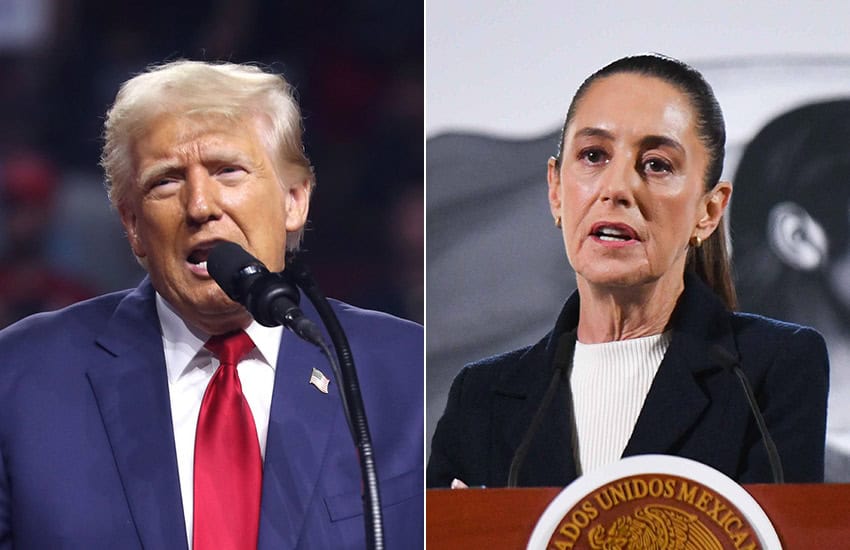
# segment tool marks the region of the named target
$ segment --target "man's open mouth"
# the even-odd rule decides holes
[[[198,249],[192,251],[187,258],[187,260],[190,264],[195,265],[203,269],[207,269],[207,260],[209,253],[210,249],[206,248]]]

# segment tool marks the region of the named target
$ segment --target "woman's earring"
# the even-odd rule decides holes
[[[700,248],[701,247],[703,242],[701,238],[697,235],[696,235],[691,238],[689,243],[692,247],[696,248]]]
[[[557,228],[561,228],[562,225],[561,218],[560,216],[556,216],[555,221],[555,225]]]

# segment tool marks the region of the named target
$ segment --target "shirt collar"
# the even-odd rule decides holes
[[[173,383],[194,366],[193,360],[197,357],[212,355],[203,347],[210,335],[186,323],[163,297],[157,291],[156,296],[156,308],[160,323],[169,382]],[[266,327],[253,320],[245,330],[257,346],[247,357],[259,360],[275,370],[279,351],[283,327]]]

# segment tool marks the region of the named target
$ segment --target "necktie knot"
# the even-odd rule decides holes
[[[214,335],[206,342],[205,347],[211,351],[219,360],[221,364],[237,365],[255,346],[249,335],[244,330],[240,330],[220,335]]]

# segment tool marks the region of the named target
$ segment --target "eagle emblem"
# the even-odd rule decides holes
[[[631,516],[621,516],[606,530],[603,525],[597,525],[588,532],[588,540],[593,550],[723,550],[723,546],[718,539],[696,516],[674,507],[661,504],[653,504],[635,510]]]

